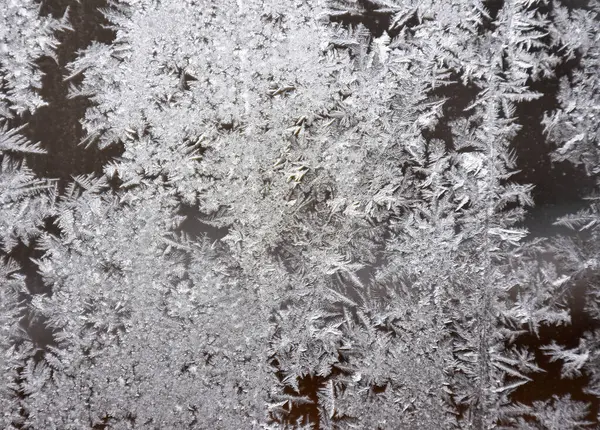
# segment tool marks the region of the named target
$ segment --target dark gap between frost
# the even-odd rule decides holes
[[[44,74],[40,94],[49,104],[39,109],[32,115],[25,115],[21,121],[28,124],[24,131],[25,136],[35,142],[40,141],[43,147],[47,150],[48,154],[33,154],[26,157],[27,163],[39,177],[58,178],[59,189],[61,193],[73,176],[92,173],[102,174],[104,165],[122,154],[124,148],[117,146],[101,150],[94,146],[87,148],[78,145],[84,136],[80,120],[91,103],[88,99],[80,97],[69,99],[68,94],[69,83],[62,80],[66,72],[65,65],[76,58],[77,52],[89,46],[92,41],[111,43],[115,37],[114,32],[103,27],[108,24],[98,8],[107,8],[107,2],[103,0],[92,0],[79,3],[73,0],[42,1],[40,13],[44,15],[50,14],[55,17],[61,17],[69,6],[69,22],[74,31],[65,31],[56,34],[60,44],[56,51],[58,65],[51,57],[43,57],[38,60],[38,65]]]
[[[343,13],[330,16],[330,21],[336,23],[341,23],[344,28],[355,28],[360,24],[364,25],[369,31],[374,38],[380,37],[389,29],[391,22],[392,14],[386,11],[381,11],[377,5],[368,0],[358,0],[357,4],[359,9],[357,10],[349,10]]]
[[[311,403],[296,403],[288,402],[289,407],[289,411],[285,419],[281,421],[273,419],[273,422],[280,424],[293,425],[297,423],[303,425],[312,424],[314,430],[320,430],[320,425],[318,403],[318,395],[319,389],[323,388],[327,382],[327,378],[322,377],[315,375],[308,375],[298,378],[298,386],[299,390],[297,393],[291,386],[285,386],[284,390],[284,394],[294,396],[307,397]],[[276,374],[281,381],[283,377],[281,370]],[[276,359],[274,365],[278,365]]]
[[[448,85],[439,87],[430,93],[432,98],[439,99],[447,99],[442,107],[443,112],[441,117],[433,130],[424,130],[423,135],[428,141],[434,139],[442,140],[445,144],[447,152],[454,150],[454,143],[450,123],[464,116],[464,118],[468,117],[469,113],[464,111],[468,106],[474,102],[480,89],[473,85],[466,86],[461,83],[457,75],[453,75],[450,79],[453,83]]]
[[[571,11],[575,9],[580,9],[589,10],[589,0],[559,0],[559,3],[563,6],[567,8]]]
[[[11,251],[5,258],[9,258],[18,263],[21,268],[20,272],[25,276],[25,285],[28,291],[28,295],[20,294],[20,299],[26,303],[30,302],[32,296],[40,294],[48,295],[52,294],[51,288],[45,284],[41,275],[38,271],[38,265],[31,260],[41,258],[44,252],[36,248],[35,239],[31,244],[27,245],[21,242],[15,247]],[[50,345],[56,346],[53,335],[53,330],[47,326],[47,319],[43,316],[37,314],[33,309],[26,307],[20,321],[20,326],[24,329],[35,346],[43,350]]]
[[[550,153],[554,148],[552,144],[546,141],[541,121],[545,112],[553,111],[559,108],[557,97],[560,79],[571,74],[578,65],[578,60],[574,59],[560,65],[556,70],[556,78],[531,83],[531,90],[544,94],[541,98],[532,102],[517,104],[516,114],[522,127],[512,142],[512,147],[517,153],[517,173],[511,179],[518,183],[534,185],[533,198],[536,206],[555,205],[572,205],[580,201],[584,196],[588,195],[595,185],[593,179],[587,176],[583,170],[567,162],[556,163],[551,160]]]
[[[570,395],[572,400],[582,401],[590,404],[589,412],[586,419],[598,425],[597,418],[600,408],[600,399],[593,395],[584,393],[583,390],[588,386],[589,378],[585,373],[576,378],[568,379],[561,378],[562,361],[550,362],[550,358],[541,350],[542,346],[551,344],[553,341],[570,349],[577,347],[585,332],[600,328],[600,321],[593,320],[584,310],[586,302],[586,279],[580,279],[571,289],[567,302],[571,315],[571,324],[566,326],[554,326],[542,325],[539,330],[539,337],[532,333],[521,335],[514,344],[518,347],[523,345],[534,352],[536,364],[546,372],[531,374],[532,381],[517,388],[510,396],[513,401],[531,405],[531,402],[551,399],[553,395]]]
[[[216,227],[204,221],[205,220],[210,221],[210,216],[208,216],[198,209],[181,203],[179,214],[187,217],[179,226],[177,230],[186,234],[193,239],[197,239],[206,236],[212,241],[221,240],[229,233],[229,229],[226,227]]]

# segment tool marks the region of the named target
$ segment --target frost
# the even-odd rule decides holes
[[[32,112],[46,104],[38,94],[41,87],[42,74],[34,62],[44,56],[53,57],[57,43],[54,32],[70,29],[67,23],[68,10],[62,20],[39,16],[40,5],[33,0],[8,0],[3,5],[0,17],[0,86],[3,90],[0,94],[0,115],[10,118],[14,114],[20,115],[27,111]]]
[[[533,346],[524,344],[521,337],[570,323],[571,315],[560,299],[578,278],[592,280],[599,262],[597,198],[587,209],[557,221],[591,236],[582,247],[571,238],[526,242],[527,230],[519,227],[531,199],[531,185],[515,183],[514,139],[521,127],[517,106],[541,102],[531,82],[552,77],[557,65],[581,54],[582,67],[560,85],[559,109],[545,116],[544,124],[556,158],[582,164],[596,176],[597,39],[593,37],[592,12],[567,12],[558,3],[545,15],[546,1],[506,1],[493,18],[482,1],[266,1],[126,0],[110,2],[104,14],[118,36],[112,45],[95,43],[79,53],[66,72],[71,97],[88,96],[92,102],[81,122],[87,134],[80,145],[124,145],[123,155],[106,166],[102,176],[76,176],[60,195],[50,180],[35,177],[20,157],[43,150],[3,123],[0,132],[0,238],[2,246],[0,305],[3,387],[0,391],[5,428],[311,428],[397,428],[401,429],[526,428],[579,428],[587,426],[587,406],[566,396],[520,404],[513,398],[545,371]],[[34,14],[33,4],[12,2],[3,19],[18,30],[2,33],[0,71],[6,79],[3,115],[33,111],[41,103],[35,92],[41,76],[30,64],[56,47],[51,33],[65,25]],[[589,376],[588,394],[598,394],[598,333],[589,332],[574,349],[549,342],[544,351],[563,364],[564,377]],[[40,256],[30,262],[51,294],[29,294],[21,268],[8,257],[21,244],[35,246]],[[26,304],[30,316],[52,331],[53,343],[36,351],[18,329]],[[439,88],[453,88],[459,81],[477,90],[465,111],[449,114],[453,96],[440,98]],[[223,234],[217,237],[187,228],[187,212]],[[597,316],[599,295],[592,283],[586,293],[586,312]],[[364,19],[375,13],[388,27],[377,35]],[[23,58],[13,59],[7,45],[25,47]],[[550,253],[562,264],[557,268],[544,260]],[[581,24],[585,39],[568,35]]]

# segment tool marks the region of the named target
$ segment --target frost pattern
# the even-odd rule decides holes
[[[589,404],[563,395],[527,402],[514,401],[520,390],[546,371],[538,357],[562,363],[563,378],[588,377],[587,394],[598,397],[598,331],[586,333],[575,348],[554,342],[537,349],[521,340],[571,323],[569,308],[560,300],[579,278],[588,280],[586,312],[598,318],[598,209],[594,197],[588,210],[559,220],[564,225],[592,233],[583,246],[568,237],[546,242],[526,240],[527,231],[519,226],[532,202],[531,185],[514,182],[516,159],[513,143],[522,126],[516,108],[539,100],[542,94],[531,90],[532,82],[555,79],[555,68],[580,56],[579,69],[561,83],[557,109],[542,120],[556,160],[583,163],[589,175],[597,175],[597,105],[598,61],[597,2],[571,11],[553,1],[506,0],[494,16],[480,0],[454,2],[372,1],[262,1],[132,0],[111,2],[104,12],[117,36],[111,46],[95,42],[67,66],[71,97],[86,96],[93,102],[82,121],[87,134],[81,145],[124,145],[124,155],[106,166],[101,177],[78,175],[60,195],[49,179],[36,179],[17,156],[42,149],[19,136],[19,129],[0,128],[2,219],[2,333],[4,385],[0,394],[5,428],[60,429],[103,428],[228,428],[577,429],[595,425]],[[18,244],[34,245],[43,255],[33,262],[51,294],[30,294],[10,254]],[[24,307],[19,297],[28,297],[28,311],[53,331],[53,342],[36,351],[18,329]],[[450,117],[441,90],[468,86],[476,90],[465,109]],[[198,214],[203,224],[228,231],[221,240],[186,230],[183,208]],[[9,110],[32,109],[39,105],[33,93],[21,93],[28,104],[10,98],[11,90],[2,92]],[[378,36],[358,20],[375,11],[387,28]],[[7,79],[14,89],[26,61],[5,67]],[[34,31],[38,40],[67,25],[55,23]],[[45,21],[26,8],[28,26]],[[30,41],[33,57],[48,53]],[[443,127],[450,132],[444,140],[434,137]],[[560,267],[544,260],[553,253]],[[33,72],[27,88],[40,81]]]

